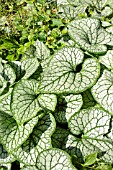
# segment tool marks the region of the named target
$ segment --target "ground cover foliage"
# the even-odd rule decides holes
[[[51,0],[28,0],[6,1],[6,3],[1,0],[0,27],[0,170],[66,170],[113,170],[113,5],[112,0]]]

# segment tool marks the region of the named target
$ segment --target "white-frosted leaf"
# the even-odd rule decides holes
[[[108,32],[112,34],[113,34],[113,25],[112,25],[106,28],[107,33]]]
[[[83,102],[82,100],[82,96],[79,94],[80,95],[75,95],[71,94],[66,96],[61,95],[63,96],[59,96],[58,101],[54,115],[56,120],[60,123],[67,123],[69,119],[74,113],[79,111],[82,106]]]
[[[0,77],[0,95],[1,95],[3,91],[4,91],[7,86],[7,82],[2,76],[1,74]]]
[[[113,70],[113,50],[108,50],[106,54],[102,56],[99,57],[99,62],[106,66],[107,68],[111,70],[112,68]]]
[[[92,107],[96,105],[96,102],[93,97],[91,93],[90,89],[87,90],[82,93],[83,100],[83,104],[82,108],[85,109],[89,108],[87,107]]]
[[[13,155],[12,154],[8,154],[8,153],[4,148],[2,144],[0,144],[0,165],[3,164],[11,163],[11,162],[15,161],[15,159]]]
[[[68,3],[69,5],[68,0],[57,0],[57,6],[59,6],[63,4],[64,5],[68,5]]]
[[[61,170],[76,170],[76,169],[72,164],[70,156],[65,152],[59,149],[52,148],[52,149],[47,150],[41,153],[38,159],[37,158],[37,162],[38,170],[58,170],[56,169]]]
[[[38,120],[38,116],[32,119],[27,123],[24,125],[22,125],[18,126],[15,120],[12,116],[9,115],[4,112],[0,112],[0,140],[2,144],[3,144],[5,148],[8,152],[9,153],[10,153],[16,149],[28,138],[34,127],[37,124]]]
[[[97,82],[92,88],[92,93],[95,99],[100,105],[101,106],[111,114],[113,115],[113,73],[107,70],[104,70],[102,75]]]
[[[108,0],[92,0],[92,2],[97,9],[101,10],[106,4]]]
[[[12,113],[10,109],[11,97],[11,95],[13,88],[9,88],[9,91],[5,94],[1,96],[0,97],[0,111],[5,111],[3,112],[10,114],[8,115],[12,115]]]
[[[29,120],[33,117],[37,115],[36,114],[41,110],[41,106],[40,108],[38,100],[37,96],[38,97],[36,93],[36,91],[38,87],[38,83],[37,81],[32,79],[33,80],[23,80],[16,84],[13,90],[12,96],[12,100],[11,105],[12,113],[14,117],[18,124],[21,124]]]
[[[101,14],[102,16],[107,17],[112,14],[113,11],[112,10],[110,7],[106,6],[102,11]]]
[[[113,146],[111,138],[107,138],[104,136],[108,133],[109,133],[110,128],[110,124],[111,116],[105,111],[99,108],[88,108],[90,109],[85,109],[72,116],[70,120],[68,125],[69,125],[70,130],[73,134],[77,136],[78,134],[78,138],[74,136],[68,136],[66,140],[65,141],[65,145],[62,149],[66,149],[71,155],[76,154],[79,158],[81,154],[82,155],[84,159],[84,157],[96,151],[97,151],[101,159],[105,160],[105,157],[107,158],[106,161],[112,162],[113,161],[113,157],[110,152],[112,152],[113,154]],[[79,137],[80,135],[80,139]]]
[[[41,119],[40,118],[37,124],[34,128],[32,133],[31,133],[29,137],[17,151],[15,151],[14,156],[22,162],[27,165],[34,165],[36,164],[36,160],[40,153],[45,150],[51,148],[52,148],[51,139],[51,135],[54,133],[56,126],[54,118],[51,113],[47,113],[49,114],[45,114]]]
[[[21,64],[21,68],[24,73],[23,79],[27,79],[38,69],[39,65],[39,63],[37,59],[35,58],[28,58],[30,59],[23,60]]]
[[[40,60],[38,61],[43,61],[44,60],[50,56],[50,51],[45,45],[45,44],[37,39],[35,42],[35,44],[34,44],[36,48],[35,55],[36,58]]]
[[[2,70],[2,75],[6,81],[10,83],[11,84],[13,84],[16,79],[16,76],[14,71],[12,67],[8,64],[4,64],[3,71]]]
[[[41,94],[38,96],[38,100],[41,107],[49,110],[54,111],[57,103],[57,98],[55,94]]]
[[[52,144],[53,148],[57,148],[61,149],[65,138],[69,135],[69,130],[61,128],[57,126],[55,131],[52,136]]]
[[[71,5],[62,5],[61,7],[60,5],[58,12],[59,12],[59,16],[67,19],[71,19],[70,20],[76,17],[80,14],[86,13],[85,12],[85,11],[87,7],[87,5],[80,5],[76,7],[75,7]]]
[[[49,66],[46,68],[42,74],[40,85],[39,89],[38,90],[39,92],[48,93],[59,93],[57,94],[64,93],[79,93],[89,88],[94,84],[96,80],[99,75],[100,66],[97,60],[93,58],[86,59],[82,65],[82,70],[79,65],[80,64],[83,62],[84,55],[83,52],[79,49],[72,47],[65,47],[57,52],[53,57],[50,62]]]
[[[106,45],[108,45],[113,46],[113,35],[109,34],[107,31],[102,28],[99,20],[97,19],[89,18],[85,18],[83,19],[75,20],[69,23],[68,26],[68,30],[69,34],[72,38],[72,39],[76,41],[81,47],[82,48],[91,53],[99,54],[104,53],[108,50],[107,49]]]

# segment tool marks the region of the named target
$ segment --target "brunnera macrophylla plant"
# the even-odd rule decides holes
[[[71,46],[70,42],[63,48],[59,50],[54,54],[50,56],[50,52],[43,43],[38,40],[34,43],[35,48],[35,52],[30,54],[29,58],[25,58],[21,61],[6,61],[1,58],[0,61],[0,162],[1,168],[11,169],[11,163],[17,160],[20,164],[21,170],[77,170],[78,164],[84,167],[93,164],[95,161],[100,160],[110,164],[113,164],[113,82],[113,35],[102,26],[102,22],[97,18],[87,17],[89,18],[75,18],[67,24],[68,33],[73,42]],[[105,1],[102,1],[102,10],[105,6]],[[73,4],[75,1],[73,0],[70,5],[74,8]],[[74,6],[79,7],[81,1]],[[76,162],[72,161],[75,156],[76,158]],[[100,5],[97,9],[101,11]]]

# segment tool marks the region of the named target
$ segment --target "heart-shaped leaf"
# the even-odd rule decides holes
[[[99,157],[107,162],[111,162],[113,161],[113,157],[111,153],[113,153],[113,144],[111,138],[107,138],[105,137],[109,132],[111,127],[110,126],[111,117],[108,113],[103,110],[99,108],[91,108],[87,109],[84,109],[79,112],[71,117],[68,126],[69,124],[70,131],[75,135],[69,135],[65,141],[65,145],[63,146],[63,150],[64,149],[72,155],[77,155],[77,156],[80,160],[83,159],[90,154],[91,154],[96,151],[98,153],[98,157]]]
[[[27,124],[18,126],[14,118],[11,116],[3,112],[0,112],[0,140],[3,145],[8,152],[9,153],[10,153],[16,149],[28,138],[34,127],[38,121],[38,116],[30,120]]]
[[[83,62],[83,61],[84,56],[82,51],[79,49],[71,47],[65,47],[57,52],[53,57],[50,62],[49,66],[46,68],[42,74],[40,85],[38,92],[49,93],[79,93],[89,88],[94,84],[96,80],[99,75],[99,71],[100,69],[99,64],[96,59],[92,58],[86,59],[84,62],[81,70],[81,67],[79,67],[77,66]]]
[[[106,45],[108,45],[113,46],[113,35],[109,34],[104,28],[102,28],[99,20],[97,19],[89,18],[85,18],[83,19],[75,20],[69,23],[68,28],[69,35],[71,36],[73,40],[75,40],[77,44],[81,46],[81,48],[82,48],[91,53],[99,54],[104,53],[108,50],[107,49]]]
[[[102,76],[98,79],[97,83],[93,86],[92,91],[92,93],[96,101],[107,111],[112,115],[113,115],[113,73],[107,70],[104,70]]]

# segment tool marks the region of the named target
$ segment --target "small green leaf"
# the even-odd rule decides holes
[[[85,162],[82,166],[88,166],[94,164],[97,158],[97,152],[91,154],[87,156],[86,155]]]

